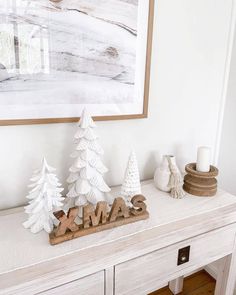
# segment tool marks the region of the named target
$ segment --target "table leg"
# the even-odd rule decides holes
[[[114,268],[113,266],[105,270],[105,294],[108,295],[113,295],[114,293]]]
[[[220,263],[220,265],[217,276],[216,286],[214,295],[233,295],[234,293],[235,284],[236,280],[236,263],[235,254],[230,254],[222,259]]]
[[[180,293],[181,291],[182,293],[183,287],[183,283],[184,277],[182,277],[184,276],[180,277],[176,279],[169,282],[169,288],[174,295],[176,295]]]

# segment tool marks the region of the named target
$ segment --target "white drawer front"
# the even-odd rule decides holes
[[[210,232],[162,249],[131,260],[120,264],[115,267],[115,295],[130,294],[143,295],[158,289],[163,283],[167,283],[167,278],[171,280],[205,265],[222,257],[232,252],[235,238],[235,226],[231,226]],[[190,253],[189,262],[177,266],[178,250],[188,246],[190,246]]]
[[[102,271],[97,273],[77,280],[57,287],[43,292],[39,294],[46,295],[54,295],[58,294],[69,295],[103,295],[105,294],[104,287],[104,271]]]

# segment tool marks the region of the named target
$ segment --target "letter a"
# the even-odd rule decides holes
[[[112,222],[117,221],[115,220],[119,217],[123,217],[125,218],[129,217],[129,210],[125,204],[125,201],[120,197],[119,197],[115,199],[113,204],[112,207],[109,218],[109,221]]]

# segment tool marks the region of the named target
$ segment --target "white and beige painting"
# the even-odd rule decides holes
[[[91,105],[91,109],[95,112],[110,112],[115,114],[124,111],[126,105],[141,103],[140,95],[142,91],[140,84],[141,79],[136,69],[144,69],[142,51],[145,56],[143,44],[138,51],[138,42],[145,37],[145,32],[142,28],[139,33],[138,19],[140,12],[145,10],[146,4],[140,9],[140,2],[149,2],[144,0],[47,0],[0,0],[0,118],[5,118],[10,110],[13,117],[17,117],[17,110],[21,116],[32,117],[65,116],[73,116],[79,114],[80,110],[77,106]]]

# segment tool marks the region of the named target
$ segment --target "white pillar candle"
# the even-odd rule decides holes
[[[209,172],[210,170],[210,158],[211,154],[210,149],[209,147],[199,147],[198,150],[197,157],[197,161],[196,170],[200,172]]]

